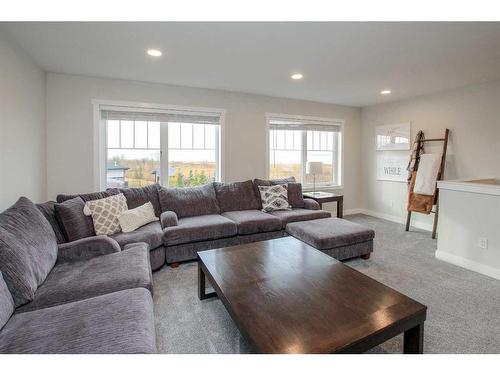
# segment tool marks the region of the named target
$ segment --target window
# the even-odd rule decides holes
[[[330,120],[307,118],[289,117],[281,115],[268,115],[269,137],[269,178],[281,178],[293,176],[302,183],[305,188],[310,188],[314,185],[322,187],[334,187],[341,186],[341,147],[343,122],[339,120]],[[321,162],[315,166],[321,168],[315,173],[309,173],[308,162]]]
[[[131,108],[127,109],[101,106],[100,112],[105,131],[105,144],[106,164],[104,171],[106,187],[140,187],[156,183],[166,186],[182,187],[202,185],[214,181],[220,181],[220,154],[219,150],[221,113],[174,111],[159,110],[157,111]]]

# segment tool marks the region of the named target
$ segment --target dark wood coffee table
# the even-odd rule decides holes
[[[404,333],[404,353],[423,353],[423,331],[427,307],[341,263],[293,237],[272,240],[252,243],[219,249],[198,252],[199,282],[199,298],[203,300],[216,294],[221,300],[244,337],[261,353],[361,353],[399,334]],[[205,288],[205,276],[216,291],[207,295]]]

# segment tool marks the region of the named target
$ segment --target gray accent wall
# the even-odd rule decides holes
[[[45,73],[19,47],[12,43],[0,31],[0,211],[10,206],[22,195],[38,202],[46,199],[46,162],[45,111]]]
[[[402,101],[362,108],[362,170],[363,182],[362,207],[382,217],[404,220],[406,215],[407,189],[406,184],[402,183],[376,180],[375,126],[379,125],[412,121],[412,140],[419,129],[423,129],[427,138],[442,137],[447,126],[451,131],[445,174],[445,179],[481,178],[492,177],[500,178],[500,80]],[[432,223],[433,215],[414,214],[411,223],[416,223],[423,228],[429,228]],[[440,152],[440,147],[428,147],[427,152]]]

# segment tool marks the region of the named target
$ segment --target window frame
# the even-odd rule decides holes
[[[265,113],[266,125],[266,175],[269,180],[270,178],[270,136],[271,126],[270,121],[278,119],[283,120],[291,120],[309,122],[317,122],[317,125],[332,126],[340,126],[339,153],[338,151],[339,163],[339,174],[340,184],[336,185],[331,185],[316,183],[316,188],[320,188],[324,190],[342,190],[344,187],[344,148],[345,126],[345,120],[341,119],[317,117],[313,116],[295,115],[272,113]],[[306,145],[301,149],[301,171],[300,182],[302,185],[304,191],[313,191],[313,184],[306,184],[305,181],[306,170],[307,152],[307,141],[305,131],[302,132],[302,145]]]
[[[183,106],[153,103],[92,99],[93,113],[93,129],[94,147],[93,164],[94,168],[93,175],[93,184],[96,191],[106,190],[106,183],[107,145],[105,120],[101,119],[101,111],[114,107],[119,108],[120,111],[141,112],[141,111],[165,113],[169,111],[193,113],[198,112],[213,114],[219,116],[219,137],[216,137],[216,151],[218,150],[217,158],[216,179],[224,182],[225,176],[225,120],[226,110],[218,108]],[[168,168],[168,128],[164,126],[160,126],[160,144],[161,162],[167,170]],[[169,177],[162,173],[161,184],[167,186]]]

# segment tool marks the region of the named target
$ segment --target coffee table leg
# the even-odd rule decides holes
[[[200,300],[202,300],[216,296],[216,292],[206,293],[206,287],[205,282],[206,284],[206,278],[202,268],[199,262],[198,263],[198,295]]]
[[[343,200],[341,199],[337,201],[337,217],[339,218],[343,218]]]
[[[404,354],[422,354],[423,352],[424,323],[420,324],[404,332]]]

